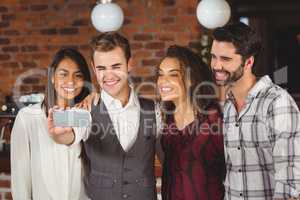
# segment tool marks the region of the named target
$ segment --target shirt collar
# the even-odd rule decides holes
[[[257,83],[251,88],[248,94],[248,98],[254,98],[259,97],[259,94],[264,90],[269,87],[273,85],[273,83],[269,76],[268,75],[264,75],[266,76],[261,77]]]
[[[271,86],[273,83],[269,76],[268,75],[264,75],[266,76],[261,77],[258,82],[257,81],[253,87],[252,87],[248,93],[247,99],[251,99],[254,98],[259,97],[260,93],[265,89]],[[234,100],[235,98],[232,92],[230,90],[226,95],[226,99],[229,100]]]
[[[107,107],[112,107],[112,106],[116,108],[122,108],[122,105],[121,101],[113,97],[105,91],[103,89],[101,92],[101,98]],[[133,106],[139,106],[139,101],[137,96],[132,85],[130,85],[130,94],[128,102],[125,106],[124,108],[127,108]]]

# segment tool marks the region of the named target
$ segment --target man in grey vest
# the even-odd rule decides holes
[[[138,200],[156,200],[156,184],[154,172],[155,149],[160,146],[157,137],[157,119],[156,107],[153,101],[137,97],[133,87],[129,84],[128,73],[131,69],[131,56],[129,43],[127,39],[118,33],[113,32],[102,34],[94,38],[91,43],[93,49],[91,65],[101,88],[101,97],[96,105],[93,105],[91,110],[92,124],[89,128],[74,128],[74,131],[63,134],[58,134],[52,133],[54,140],[59,143],[68,144],[76,144],[83,140],[85,153],[86,163],[85,183],[87,195],[93,200],[119,200],[123,199]]]

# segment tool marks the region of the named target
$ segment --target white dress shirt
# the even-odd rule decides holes
[[[120,101],[114,98],[102,89],[101,94],[101,100],[105,105],[107,109],[115,131],[123,150],[127,152],[133,145],[136,141],[140,124],[140,112],[141,112],[139,100],[136,93],[135,93],[133,88],[131,86],[131,90],[129,98],[128,103],[123,107]],[[87,140],[89,136],[91,126],[86,128],[73,127],[75,134],[75,139],[73,145],[78,143],[82,140]],[[155,104],[156,125],[157,131],[157,137],[158,137],[162,126],[161,119],[161,113],[158,104]]]
[[[20,110],[17,116],[12,130],[11,141],[11,181],[12,195],[14,200],[82,200],[87,199],[84,193],[84,187],[82,181],[82,166],[80,156],[81,148],[80,144],[73,145],[69,147],[65,145],[56,144],[49,135],[47,127],[47,119],[44,110],[41,109],[41,104],[38,104],[26,107]]]
[[[114,129],[121,145],[124,151],[128,151],[133,145],[136,140],[138,133],[139,126],[140,120],[140,106],[138,98],[134,92],[130,92],[128,103],[123,107],[121,101],[117,99],[115,99],[102,89],[101,94],[101,99],[105,105],[107,109],[108,113],[113,124]]]

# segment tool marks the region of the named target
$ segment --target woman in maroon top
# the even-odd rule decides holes
[[[221,131],[222,126],[218,104],[211,94],[215,91],[211,81],[211,75],[208,67],[202,62],[200,57],[187,48],[174,45],[168,48],[167,55],[162,61],[158,70],[158,78],[157,82],[161,99],[161,104],[163,120],[163,134],[161,138],[161,143],[165,156],[163,165],[162,188],[162,196],[163,200],[219,200],[223,199],[224,191],[223,180],[225,173],[224,155],[223,146],[223,137]]]

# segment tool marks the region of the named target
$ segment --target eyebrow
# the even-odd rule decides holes
[[[120,66],[122,64],[120,63],[116,63],[110,66],[113,67]],[[95,67],[98,68],[102,68],[102,69],[107,67],[105,66],[99,65]]]
[[[180,73],[180,70],[178,69],[172,69],[168,71],[170,72],[179,71]],[[161,70],[159,67],[159,71],[162,71],[164,70]]]
[[[69,72],[68,70],[61,68],[63,69],[58,69],[58,71]]]
[[[220,56],[221,59],[230,60],[232,60],[234,58],[225,56]],[[218,57],[214,54],[214,53],[210,52],[210,56]]]
[[[120,63],[116,63],[111,66],[113,67],[118,66],[122,64]]]
[[[62,68],[63,69],[58,69],[58,71],[62,71],[68,73],[70,72],[66,69]],[[83,73],[79,70],[78,70],[73,73]]]

